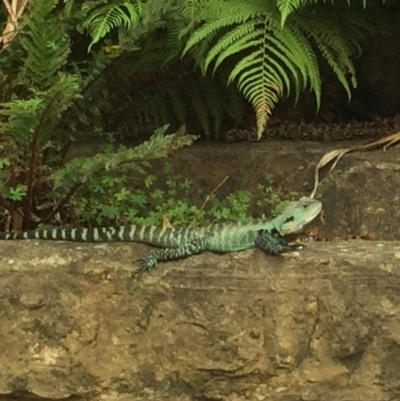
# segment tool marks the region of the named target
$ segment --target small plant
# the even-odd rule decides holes
[[[300,198],[297,192],[293,191],[288,194],[285,194],[277,188],[274,188],[274,179],[272,174],[266,173],[264,178],[264,182],[257,185],[256,205],[259,209],[260,215],[264,216],[267,211],[267,215],[273,217],[279,214],[287,205],[291,200]],[[282,200],[289,197],[289,200]]]
[[[250,206],[251,197],[251,193],[245,190],[241,190],[236,193],[229,194],[225,199],[219,200],[214,194],[210,199],[211,208],[207,211],[209,215],[216,220],[247,220],[251,218],[249,215],[248,210]]]
[[[82,128],[89,127],[97,136],[104,129],[101,112],[106,112],[107,102],[100,107],[101,100],[106,96],[104,70],[113,63],[104,53],[98,41],[107,33],[110,39],[115,36],[114,28],[124,26],[125,46],[117,46],[122,52],[139,51],[138,44],[143,47],[134,70],[145,72],[149,79],[144,85],[153,86],[152,72],[144,66],[165,65],[167,60],[175,60],[176,64],[170,64],[170,74],[178,77],[182,86],[177,92],[168,84],[169,76],[152,90],[161,97],[145,96],[137,90],[140,104],[148,110],[143,98],[157,99],[153,106],[160,118],[147,118],[148,114],[135,103],[129,105],[129,121],[136,112],[153,127],[164,117],[165,98],[170,99],[169,106],[173,108],[179,122],[188,118],[183,106],[190,104],[196,110],[204,132],[219,131],[226,110],[236,116],[243,107],[240,98],[233,95],[225,96],[220,86],[225,86],[225,78],[216,80],[209,75],[199,80],[195,79],[183,69],[177,69],[177,56],[181,53],[188,37],[193,37],[197,25],[215,19],[212,10],[202,22],[188,17],[190,9],[173,1],[165,3],[154,0],[143,2],[130,2],[104,1],[99,3],[88,1],[79,2],[67,1],[64,8],[55,0],[44,1],[32,0],[27,4],[18,34],[0,58],[0,204],[9,220],[5,225],[15,230],[31,228],[56,221],[63,224],[123,224],[129,222],[159,225],[165,216],[176,225],[202,225],[221,220],[242,220],[247,218],[251,197],[247,190],[234,193],[221,200],[212,193],[200,208],[190,204],[188,194],[192,182],[173,172],[168,164],[163,168],[166,178],[164,188],[157,188],[155,176],[145,173],[149,160],[160,158],[193,141],[193,136],[179,134],[165,135],[165,127],[148,141],[133,149],[121,146],[116,150],[111,135],[104,149],[94,156],[67,161],[67,152]],[[86,28],[93,36],[93,45],[90,55],[83,54],[77,45],[85,40],[77,40],[76,25]],[[194,58],[199,65],[204,63],[205,52]],[[195,0],[193,11],[204,8],[201,2]],[[134,179],[141,181],[141,189],[133,189]],[[91,9],[93,13],[83,23],[82,19]],[[203,48],[200,42],[193,46],[193,51]],[[132,73],[132,63],[125,61],[127,68]],[[146,33],[142,43],[136,40]],[[138,177],[132,178],[132,172],[137,172]],[[264,196],[273,194],[264,191]],[[133,27],[137,28],[133,37]]]
[[[124,224],[159,225],[168,223],[177,226],[206,226],[213,223],[223,221],[245,221],[253,218],[248,211],[253,200],[249,191],[243,190],[230,194],[221,200],[213,192],[200,207],[190,204],[190,191],[193,185],[191,181],[179,174],[175,173],[171,164],[167,162],[163,167],[163,188],[159,187],[158,181],[153,174],[146,174],[144,179],[138,178],[132,179],[127,170],[121,171],[118,175],[100,174],[86,183],[84,192],[79,191],[71,199],[72,210],[71,215],[72,220],[85,221],[97,225]],[[264,183],[258,185],[257,204],[263,215],[268,209],[267,218],[276,215],[286,206],[287,201],[282,201],[282,195],[273,188],[273,176],[267,173]],[[140,180],[143,189],[132,189],[132,180]],[[298,198],[298,193],[290,192],[290,198]]]
[[[204,226],[216,221],[227,220],[242,220],[248,218],[247,210],[250,204],[250,193],[246,191],[240,191],[236,194],[230,194],[226,199],[220,200],[214,196],[210,197],[207,207],[198,207],[190,203],[189,198],[192,182],[181,175],[175,173],[170,163],[164,163],[163,170],[165,181],[165,189],[158,188],[155,175],[149,174],[141,181],[145,189],[131,189],[132,178],[127,174],[128,170],[122,171],[117,175],[113,176],[102,174],[97,176],[85,185],[84,193],[80,191],[70,200],[73,207],[72,216],[74,220],[91,222],[95,224],[128,224],[159,225],[167,219],[176,226],[188,225],[193,226]]]

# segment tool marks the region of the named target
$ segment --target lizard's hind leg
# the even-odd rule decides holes
[[[192,255],[201,253],[207,251],[209,246],[209,241],[208,237],[202,237],[193,239],[182,245],[176,248],[170,248],[158,249],[151,252],[148,257],[142,260],[140,266],[134,273],[134,275],[140,275],[144,273],[149,271],[156,266],[159,261],[163,261],[176,260],[184,258]]]

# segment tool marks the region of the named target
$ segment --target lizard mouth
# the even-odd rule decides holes
[[[318,216],[322,209],[322,204],[320,201],[310,198],[303,197],[297,202],[290,203],[288,207],[282,214],[282,216],[288,216],[283,222],[279,230],[280,234],[283,235],[293,234],[301,231],[304,227]]]

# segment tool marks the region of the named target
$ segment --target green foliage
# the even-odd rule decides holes
[[[94,156],[85,158],[74,158],[48,176],[48,181],[54,191],[60,191],[64,194],[77,186],[91,179],[96,179],[96,175],[104,172],[105,176],[102,180],[107,181],[108,179],[112,180],[111,175],[114,173],[125,173],[129,171],[135,171],[144,174],[143,167],[149,167],[148,160],[156,159],[165,157],[170,153],[184,146],[190,145],[196,138],[195,136],[186,134],[183,129],[173,134],[165,135],[168,125],[156,130],[153,136],[147,141],[133,148],[127,148],[121,144],[116,151],[110,144],[104,148]]]
[[[122,1],[118,0],[109,4],[103,4],[96,8],[95,7],[93,2],[85,2],[82,6],[82,11],[90,14],[81,25],[81,29],[87,29],[93,40],[89,46],[89,52],[93,44],[97,43],[102,38],[108,34],[113,28],[122,27],[129,29],[133,25],[137,25],[143,16],[143,8],[144,4],[139,0],[138,0],[133,3],[129,1]],[[103,2],[98,2],[97,5],[100,4]]]
[[[232,120],[239,124],[245,112],[243,97],[232,87],[226,88],[226,74],[223,72],[214,77],[201,75],[199,71],[193,71],[193,63],[188,61],[180,62],[179,57],[185,45],[181,35],[190,29],[193,19],[189,22],[187,18],[189,14],[183,14],[182,10],[183,6],[182,2],[174,0],[150,0],[141,4],[142,18],[129,29],[122,23],[118,32],[118,42],[122,57],[115,63],[109,82],[109,87],[113,89],[112,97],[123,97],[124,102],[116,102],[112,113],[107,120],[110,127],[124,134],[134,135],[138,131],[151,132],[155,127],[167,124],[177,127],[184,123],[196,121],[195,129],[204,133],[207,138],[218,138],[223,121]],[[90,28],[93,21],[107,27],[103,32],[108,44],[116,40],[115,26],[102,18],[102,9],[107,6],[100,4],[90,10],[90,14],[83,25],[92,37],[92,43],[99,40]],[[121,2],[108,0],[107,7],[117,7]],[[139,35],[146,28],[145,40]],[[132,0],[132,5],[137,4]]]
[[[117,28],[122,51],[135,50],[134,58],[126,58],[132,76],[144,68],[159,73],[168,61],[175,60],[179,55],[190,56],[204,76],[203,81],[193,73],[188,65],[191,80],[186,80],[184,89],[179,84],[179,74],[169,85],[161,84],[144,95],[130,93],[129,98],[134,105],[142,103],[147,112],[134,106],[132,113],[137,126],[153,124],[158,125],[176,120],[178,125],[196,117],[207,137],[217,136],[223,121],[232,117],[222,105],[229,96],[223,85],[232,85],[252,104],[260,137],[276,104],[282,97],[292,97],[296,103],[301,93],[308,88],[315,94],[317,110],[320,106],[322,87],[318,60],[322,58],[330,66],[350,98],[352,89],[357,85],[352,59],[360,53],[360,43],[376,29],[377,14],[369,7],[364,13],[358,4],[350,6],[341,0],[337,0],[329,4],[316,0],[195,0],[187,1],[169,0],[127,1],[109,0],[93,8],[90,1],[85,8],[92,12],[83,25],[92,36],[93,43],[98,41],[102,36],[107,37]],[[110,9],[117,14],[114,18],[109,18]],[[146,40],[141,40],[140,33],[146,32]],[[127,12],[127,5],[137,11]],[[167,108],[170,98],[172,107]],[[241,102],[243,114],[245,103]],[[143,103],[143,98],[150,100]]]
[[[54,132],[62,115],[79,96],[79,80],[76,75],[65,72],[70,49],[70,44],[63,20],[55,11],[56,0],[42,2],[38,0],[30,2],[24,30],[19,36],[19,42],[15,42],[9,57],[5,57],[0,61],[4,67],[4,80],[11,93],[3,93],[4,100],[0,107],[0,137],[2,141],[0,152],[0,163],[4,168],[0,176],[1,204],[6,205],[12,216],[16,210],[12,204],[18,205],[24,210],[25,214],[30,216],[33,212],[32,208],[35,203],[35,193],[42,191],[40,176],[46,168],[43,164],[44,156],[53,150],[58,151],[60,144],[54,144]]]
[[[164,170],[165,185],[164,189],[157,187],[156,177],[150,174],[143,179],[144,189],[131,189],[129,183],[130,179],[125,171],[114,176],[107,174],[100,175],[89,181],[85,188],[85,193],[78,193],[71,200],[74,212],[74,219],[88,221],[98,224],[128,224],[161,225],[166,217],[174,226],[205,226],[218,221],[241,221],[250,219],[248,211],[251,199],[251,193],[244,190],[229,194],[226,198],[220,200],[214,195],[210,197],[208,202],[204,202],[203,207],[198,207],[190,203],[189,196],[192,189],[192,182],[180,175],[175,173],[170,163],[165,163]]]
[[[0,133],[10,135],[22,154],[33,145],[33,141],[42,141],[42,147],[51,135],[61,115],[79,96],[79,81],[77,76],[63,72],[65,68],[70,49],[69,39],[65,31],[62,18],[54,15],[53,9],[57,1],[53,0],[44,2],[39,1],[31,1],[25,29],[20,36],[20,47],[15,51],[24,62],[18,65],[18,80],[12,81],[5,75],[3,79],[8,85],[9,90],[18,90],[19,98],[15,95],[8,95],[9,99],[1,104],[0,115],[2,115],[0,126]],[[10,60],[5,57],[2,61],[5,72],[9,66],[8,62],[13,61],[11,53]]]
[[[208,71],[212,65],[214,72],[224,63],[235,57],[236,62],[229,75],[228,83],[235,82],[238,88],[251,103],[255,111],[259,136],[261,136],[273,108],[281,97],[287,97],[293,89],[296,101],[303,90],[308,86],[314,93],[319,108],[321,96],[321,81],[315,46],[332,69],[350,97],[352,87],[356,87],[355,72],[351,59],[359,48],[359,42],[375,29],[371,21],[366,20],[358,13],[359,24],[354,23],[355,13],[352,9],[328,5],[302,8],[294,13],[296,8],[316,3],[316,1],[292,1],[280,2],[260,0],[231,0],[220,8],[213,7],[213,0],[206,1],[200,0],[198,4],[197,14],[203,22],[190,35],[183,53],[191,52],[204,71]]]
[[[360,5],[349,6],[342,0],[326,4],[317,0],[119,0],[46,1],[31,0],[18,36],[0,58],[0,203],[11,215],[22,214],[24,226],[37,219],[46,221],[58,214],[64,219],[69,206],[77,205],[76,218],[119,220],[132,216],[132,205],[145,212],[148,202],[164,202],[173,220],[182,221],[191,213],[194,222],[246,215],[247,193],[236,194],[221,201],[211,197],[207,216],[173,196],[190,184],[171,173],[167,190],[155,189],[152,174],[144,178],[145,185],[152,188],[151,195],[130,191],[127,186],[128,169],[143,175],[149,159],[161,157],[193,141],[193,137],[180,133],[168,136],[164,130],[136,149],[108,147],[94,157],[65,162],[65,157],[78,132],[86,128],[98,136],[105,130],[105,115],[126,133],[145,128],[150,132],[169,123],[171,132],[188,120],[208,137],[217,136],[227,122],[238,122],[246,113],[247,100],[254,109],[260,135],[278,99],[291,96],[296,100],[307,87],[314,92],[318,107],[322,89],[318,63],[322,59],[329,65],[349,95],[356,84],[352,59],[361,52],[361,43],[372,31],[379,19],[373,2],[362,15]],[[79,34],[86,30],[91,37],[91,43]],[[153,222],[167,209],[159,209]]]
[[[291,200],[295,200],[299,199],[299,194],[294,191],[287,193],[282,192],[282,190],[280,186],[275,185],[275,181],[272,174],[266,173],[264,179],[265,180],[257,185],[257,190],[255,195],[256,199],[256,205],[258,208],[260,215],[264,216],[265,214],[274,216],[279,215]],[[289,199],[286,201],[282,200],[284,199]]]
[[[146,206],[141,191],[133,192],[127,188],[128,182],[128,175],[134,173],[145,174],[144,168],[150,167],[148,160],[164,157],[180,148],[191,144],[197,138],[187,134],[182,130],[174,134],[166,135],[167,126],[156,131],[150,140],[134,148],[128,148],[121,146],[115,151],[111,139],[108,145],[93,157],[73,159],[62,167],[52,172],[47,171],[47,176],[42,177],[43,182],[52,187],[52,204],[58,205],[49,217],[63,211],[66,206],[73,206],[71,216],[79,220],[94,221],[99,224],[106,221],[117,221],[122,218],[121,211],[126,205],[128,206],[124,212],[124,217],[133,217],[132,211],[130,207]],[[6,187],[5,197],[11,205],[25,199],[29,194],[23,184],[16,187]],[[153,185],[153,178],[150,174],[145,180],[146,187]],[[50,220],[48,217],[42,221]]]
[[[53,76],[52,86],[45,90],[39,90],[34,87],[29,88],[31,94],[23,99],[15,99],[1,104],[0,115],[3,117],[0,123],[0,132],[6,132],[13,136],[14,142],[20,150],[28,152],[33,143],[39,141],[42,148],[50,145],[49,140],[52,135],[57,124],[63,112],[68,109],[75,99],[79,98],[79,84],[76,77],[62,73]]]
[[[182,125],[185,121],[189,121],[188,125],[191,131],[202,131],[207,138],[218,138],[223,123],[229,119],[240,122],[244,114],[243,97],[231,87],[226,88],[222,77],[203,76],[197,72],[189,72],[187,65],[180,65],[176,63],[172,63],[159,72],[144,72],[131,77],[129,84],[132,88],[126,96],[126,102],[117,104],[112,114],[108,120],[111,126],[117,127],[120,132],[133,134],[139,128],[151,130],[156,126],[164,125],[167,121],[173,128]],[[113,88],[113,93],[124,93],[127,89],[124,76],[119,75]],[[148,60],[144,54],[142,58],[130,62],[123,60],[132,69],[141,70],[142,66],[138,65],[144,60]],[[157,55],[157,49],[148,50]],[[124,74],[120,70],[118,74]]]
[[[113,224],[126,224],[161,225],[166,217],[174,226],[206,226],[217,221],[245,221],[250,219],[249,210],[252,200],[250,191],[242,190],[220,199],[214,194],[208,198],[200,208],[190,203],[190,192],[193,186],[192,182],[180,174],[176,174],[170,163],[164,163],[163,173],[164,188],[158,187],[156,177],[151,174],[142,179],[143,189],[131,189],[130,180],[133,178],[128,176],[128,169],[120,170],[118,175],[110,175],[105,172],[90,179],[82,188],[83,192],[78,192],[71,199],[74,220],[91,222],[96,225]],[[268,181],[259,187],[263,202],[262,206],[263,212],[267,207],[269,214],[277,215],[287,203],[282,201],[279,195],[272,190],[273,180],[270,176]],[[292,197],[297,194],[291,193]]]
[[[53,77],[65,66],[70,49],[70,43],[69,38],[63,26],[61,15],[52,12],[58,1],[54,0],[47,0],[44,2],[40,0],[32,0],[30,3],[30,13],[27,19],[27,27],[21,35],[21,44],[25,53],[25,62],[21,72],[23,81],[37,88],[47,88],[53,85]]]
[[[67,127],[75,129],[74,117],[80,112],[77,100],[82,99],[85,91],[86,106],[96,96],[95,79],[94,74],[101,74],[106,64],[101,57],[93,57],[94,62],[79,62],[86,67],[81,69],[77,64],[69,62],[70,44],[67,32],[69,24],[64,14],[55,9],[57,0],[47,2],[33,1],[30,5],[25,28],[9,55],[0,60],[5,66],[4,73],[17,72],[19,77],[13,80],[10,75],[4,77],[9,89],[14,90],[14,94],[4,94],[6,99],[0,106],[0,135],[1,139],[0,154],[0,164],[3,168],[0,174],[0,205],[6,209],[11,216],[19,215],[15,228],[29,227],[32,220],[45,222],[53,219],[55,215],[64,214],[71,198],[93,176],[105,170],[109,177],[104,178],[102,184],[106,189],[112,181],[112,175],[122,164],[127,169],[143,172],[146,160],[163,157],[181,147],[189,144],[196,138],[181,131],[170,135],[165,135],[166,127],[156,132],[151,139],[134,149],[120,147],[116,152],[109,149],[91,158],[77,159],[66,163],[64,159],[69,145],[74,139],[73,132],[61,128]],[[89,113],[85,109],[79,122],[90,124]],[[112,208],[104,208],[103,213],[111,218],[113,213]],[[17,62],[16,53],[26,62]],[[75,15],[73,9],[69,8],[68,13]],[[116,194],[121,198],[123,194]]]
[[[8,193],[5,194],[7,198],[9,198],[11,201],[16,202],[20,201],[26,196],[26,192],[27,188],[25,185],[18,185],[14,188],[7,188],[8,192],[7,190]]]

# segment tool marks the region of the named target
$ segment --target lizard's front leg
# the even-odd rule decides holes
[[[289,245],[285,239],[279,235],[274,235],[264,230],[260,230],[259,235],[256,239],[255,242],[256,247],[260,249],[269,254],[275,255],[300,249],[304,249],[304,245],[300,244]]]
[[[134,275],[140,275],[144,273],[149,271],[156,266],[159,261],[164,261],[175,260],[187,257],[192,255],[197,254],[204,252],[208,250],[209,244],[209,236],[199,238],[195,238],[176,248],[170,248],[158,249],[151,252],[149,256],[142,260],[140,267],[134,272]]]

